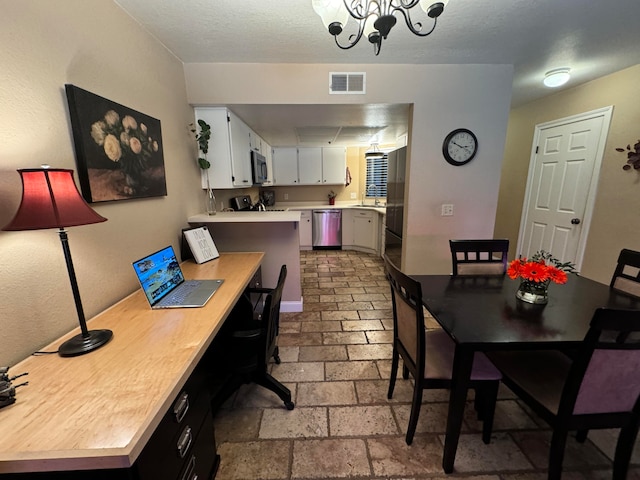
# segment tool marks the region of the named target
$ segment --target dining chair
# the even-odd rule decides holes
[[[620,310],[600,308],[595,311],[587,334],[574,355],[570,357],[558,351],[530,351],[488,352],[488,356],[503,374],[503,382],[553,429],[549,452],[548,475],[549,480],[556,480],[561,478],[566,440],[570,431],[578,431],[577,440],[583,442],[589,429],[620,428],[613,464],[613,480],[623,480],[626,476],[640,421],[640,342],[619,337],[620,332],[640,332],[640,310]]]
[[[622,249],[617,260],[617,264],[610,283],[610,287],[615,290],[640,298],[640,252],[627,249]]]
[[[409,372],[414,377],[414,387],[410,418],[405,440],[407,444],[411,445],[418,421],[424,389],[448,389],[451,385],[455,343],[443,329],[430,330],[425,329],[421,288],[421,284],[403,273],[384,255],[385,273],[391,287],[394,326],[392,362],[388,398],[392,398],[395,385],[400,357],[403,361],[403,377],[407,378]],[[471,376],[471,386],[476,392],[475,406],[478,413],[478,418],[483,421],[482,438],[485,444],[490,442],[495,408],[501,374],[482,353],[475,353]]]
[[[460,239],[449,240],[452,259],[453,275],[502,275],[506,272],[507,266],[507,257],[509,246],[509,239],[482,239],[478,240]]]

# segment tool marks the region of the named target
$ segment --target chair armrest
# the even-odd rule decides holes
[[[263,336],[264,336],[265,332],[263,329],[252,329],[250,330],[239,330],[232,332],[231,337],[236,339],[249,340],[258,339]]]
[[[274,289],[255,287],[250,287],[245,290],[245,291],[251,293],[255,293],[268,294],[272,292],[273,290]]]

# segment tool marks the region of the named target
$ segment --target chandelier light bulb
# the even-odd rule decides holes
[[[558,68],[546,72],[545,77],[543,81],[544,85],[551,88],[555,88],[561,86],[565,84],[569,81],[570,77],[570,68]]]

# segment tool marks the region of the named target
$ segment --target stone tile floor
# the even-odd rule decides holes
[[[304,312],[281,314],[279,342],[282,364],[273,366],[272,374],[290,388],[296,407],[288,412],[276,395],[255,385],[243,385],[219,410],[215,417],[216,437],[221,461],[217,480],[294,479],[432,479],[471,478],[481,480],[545,480],[550,431],[547,426],[524,406],[506,388],[501,387],[491,444],[483,444],[480,437],[481,424],[476,420],[471,405],[467,412],[456,457],[454,474],[445,475],[441,466],[448,397],[448,391],[431,390],[425,392],[417,432],[412,445],[408,447],[404,440],[410,408],[412,388],[411,380],[398,380],[392,401],[386,398],[390,366],[392,331],[392,315],[389,287],[384,277],[382,260],[373,255],[351,251],[301,251],[301,269],[304,305]],[[611,463],[617,431],[592,431],[584,445],[569,439],[565,456],[563,479],[611,479]],[[640,442],[637,443],[628,480],[640,480]],[[438,328],[432,319],[428,326]]]

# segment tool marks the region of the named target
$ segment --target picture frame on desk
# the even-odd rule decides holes
[[[182,262],[188,259],[193,259],[196,263],[201,264],[219,257],[219,253],[209,231],[207,226],[186,228],[182,230],[181,253]]]

